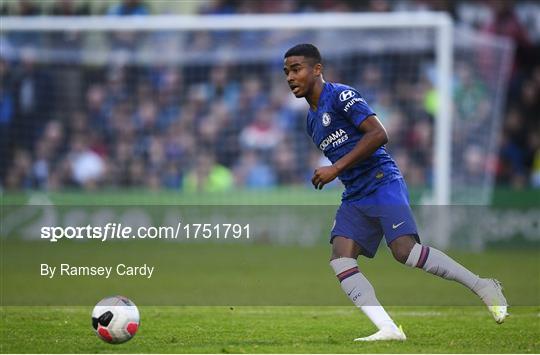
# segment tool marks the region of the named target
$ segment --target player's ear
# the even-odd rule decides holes
[[[322,74],[323,66],[321,63],[316,63],[313,68],[315,76],[320,76]]]

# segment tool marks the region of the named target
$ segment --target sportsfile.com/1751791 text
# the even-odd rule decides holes
[[[186,239],[250,239],[250,224],[228,223],[186,223],[178,222],[176,226],[142,226],[134,228],[133,227],[111,222],[101,226],[43,226],[40,231],[40,239],[47,239],[51,242],[56,242],[62,239],[86,239],[106,241],[116,239],[177,239],[181,238]]]

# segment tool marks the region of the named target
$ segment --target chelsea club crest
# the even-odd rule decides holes
[[[329,125],[331,121],[331,115],[330,117],[329,113],[325,112],[322,116],[322,123],[325,127]]]

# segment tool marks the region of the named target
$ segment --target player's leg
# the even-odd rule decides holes
[[[435,248],[419,244],[412,235],[403,235],[392,240],[389,244],[389,246],[395,259],[402,263],[411,267],[416,267],[430,273],[448,280],[454,280],[466,286],[480,297],[488,307],[497,322],[502,323],[507,315],[507,302],[502,292],[502,288],[499,282],[493,279],[481,278],[451,258],[443,252]]]
[[[380,242],[382,231],[378,224],[372,224],[370,220],[361,214],[359,209],[348,203],[343,203],[338,210],[331,236],[332,252],[330,264],[336,275],[344,292],[355,305],[360,308],[377,327],[379,331],[370,337],[357,339],[366,341],[379,340],[405,340],[405,335],[395,324],[376,298],[375,292],[371,284],[358,268],[357,259],[360,254],[373,257]]]
[[[406,338],[403,332],[394,322],[379,302],[376,297],[374,288],[364,275],[359,271],[357,261],[358,256],[362,253],[361,247],[353,240],[345,237],[337,236],[332,239],[332,255],[330,263],[341,285],[342,289],[353,303],[363,311],[379,330],[378,332],[368,337],[355,339],[355,340],[360,341],[394,340],[405,340]]]
[[[422,269],[427,272],[446,279],[456,281],[464,285],[475,292],[482,286],[482,279],[477,275],[473,273],[438,249],[417,243],[415,239],[412,235],[404,235],[396,238],[389,243],[389,246],[395,259],[401,263]]]
[[[473,273],[440,250],[420,244],[415,220],[408,202],[408,193],[404,181],[399,179],[376,191],[376,196],[382,207],[377,210],[387,243],[397,261],[412,267],[417,267],[427,272],[449,280],[454,280],[466,286],[479,296],[488,307],[493,316],[498,323],[502,323],[507,314],[507,304],[502,292],[502,288],[497,280],[489,279],[484,279]]]

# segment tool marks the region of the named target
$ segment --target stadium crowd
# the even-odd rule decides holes
[[[4,50],[0,57],[0,182],[4,189],[60,189],[68,187],[137,187],[191,191],[220,191],[236,186],[257,188],[306,183],[314,167],[320,165],[324,159],[305,135],[306,104],[292,96],[285,84],[279,61],[268,63],[254,59],[238,64],[140,65],[127,64],[113,55],[105,66],[41,65],[33,48],[36,38],[22,35],[15,39],[0,38]],[[525,23],[529,17],[519,16],[531,3],[440,1],[279,1],[202,1],[188,11],[207,14],[441,10],[449,12],[459,24],[511,37],[517,48],[509,86],[497,161],[493,165],[498,183],[518,188],[529,186],[540,187],[540,24]],[[389,146],[411,186],[424,186],[432,180],[432,142],[434,115],[433,86],[425,76],[396,74],[401,72],[418,73],[421,65],[412,58],[369,60],[351,55],[344,62],[359,62],[363,65],[328,65],[326,80],[350,83],[359,89],[386,125],[392,140]],[[151,2],[129,0],[108,2],[109,7],[96,9],[90,1],[58,0],[48,7],[40,6],[37,1],[21,0],[14,6],[0,8],[3,15],[72,15],[107,14],[112,16],[157,14],[176,10],[153,7]],[[211,50],[217,41],[249,48],[260,43],[261,37],[243,33],[240,38],[219,32],[216,38],[199,31],[185,40],[190,53]],[[455,87],[456,113],[473,109],[467,105],[470,95],[480,95],[479,102],[488,102],[480,83]],[[131,53],[139,38],[129,33],[116,33],[109,38],[109,47]],[[59,48],[80,49],[83,45],[80,33],[64,33],[48,43]],[[25,46],[15,60],[7,51],[9,42]],[[270,36],[263,39],[282,53],[280,44],[288,41]],[[471,68],[458,69],[462,85],[471,74]],[[471,164],[482,164],[471,157]]]

